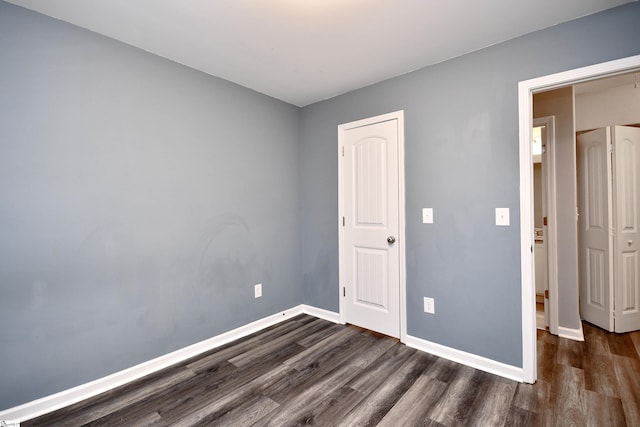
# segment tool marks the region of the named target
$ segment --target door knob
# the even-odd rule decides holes
[[[390,236],[387,238],[387,242],[390,244],[391,244],[395,243],[396,239],[394,236]]]

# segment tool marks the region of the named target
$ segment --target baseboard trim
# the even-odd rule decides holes
[[[584,335],[582,325],[580,323],[580,327],[576,329],[558,326],[558,336],[560,337],[569,339],[577,341],[584,341]]]
[[[303,313],[322,319],[335,323],[339,323],[339,313],[334,312],[319,308],[307,305],[302,305],[301,307]]]
[[[424,352],[481,370],[496,375],[520,382],[524,382],[524,373],[522,368],[509,365],[490,359],[422,339],[413,336],[407,335],[406,340],[406,345]]]
[[[0,427],[19,427],[20,423],[95,396],[143,377],[180,362],[266,328],[303,313],[331,321],[337,318],[339,314],[307,305],[300,305],[290,309],[282,311],[197,343],[104,377],[15,407],[0,411]]]

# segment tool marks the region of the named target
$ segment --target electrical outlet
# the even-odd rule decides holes
[[[424,312],[432,314],[436,313],[435,312],[435,307],[434,298],[424,297]]]
[[[262,296],[262,284],[260,283],[261,284],[256,284],[254,287],[254,298],[258,298]]]

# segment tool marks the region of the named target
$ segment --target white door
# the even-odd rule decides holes
[[[399,124],[397,118],[364,125],[340,125],[340,143],[343,148],[342,174],[343,216],[340,275],[343,288],[343,318],[346,322],[398,338],[400,337],[400,247],[404,242],[399,241],[399,157],[398,152]]]
[[[583,319],[609,331],[613,331],[613,311],[610,287],[613,283],[612,264],[611,236],[609,223],[612,209],[612,196],[610,191],[611,163],[609,154],[610,136],[607,129],[599,129],[578,136],[577,147],[578,203],[579,251],[580,314]]]
[[[615,250],[614,262],[615,268],[615,332],[624,332],[640,330],[640,259],[639,255],[640,243],[640,198],[638,193],[640,189],[640,128],[617,126],[612,129],[612,139],[614,143],[614,174]]]

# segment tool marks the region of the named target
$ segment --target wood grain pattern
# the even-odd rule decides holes
[[[640,360],[614,355],[613,357],[614,367],[618,381],[618,388],[627,423],[631,426],[640,426]]]
[[[418,378],[407,391],[389,411],[387,412],[378,425],[391,427],[398,426],[410,426],[417,420],[428,420],[427,414],[440,399],[446,389],[447,384],[435,378],[424,375],[420,375]]]
[[[538,331],[538,380],[535,385],[517,383],[406,347],[395,339],[355,327],[338,325],[308,316],[302,315],[96,397],[26,422],[22,426],[296,426],[303,425],[336,426],[376,425],[385,426],[452,426],[456,425],[501,426],[574,425],[640,426],[640,332],[611,334],[585,323],[585,342],[575,342],[553,336],[545,331]]]

